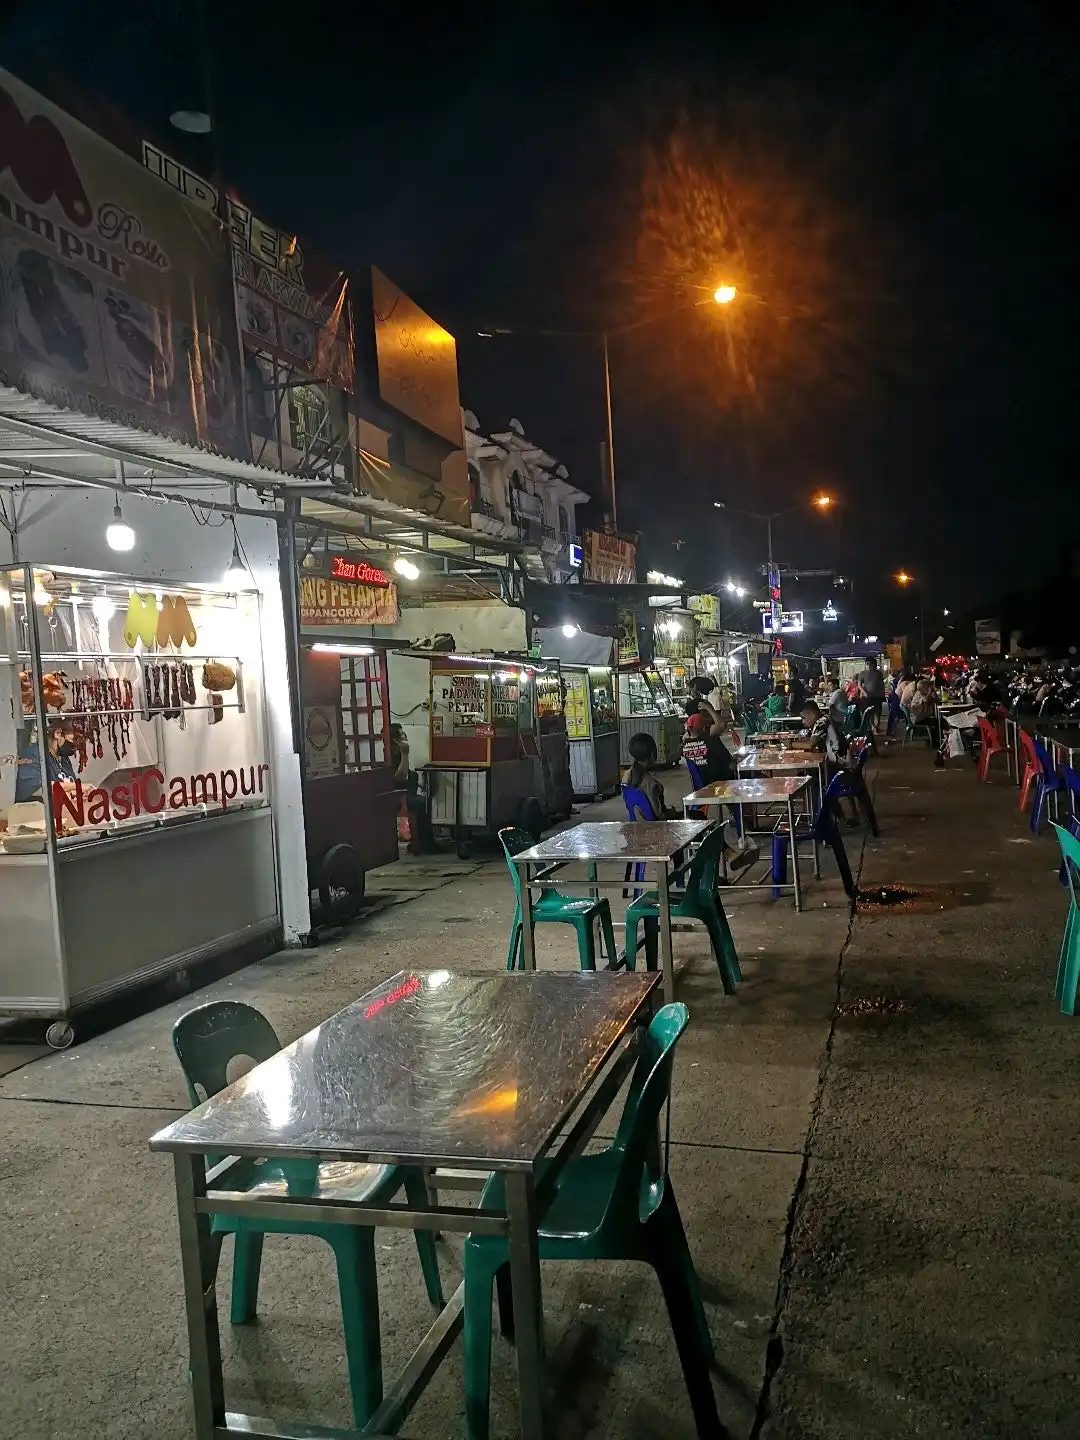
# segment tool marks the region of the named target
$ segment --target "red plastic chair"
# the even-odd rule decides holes
[[[1025,766],[1021,781],[1019,808],[1022,812],[1026,810],[1032,789],[1044,777],[1043,770],[1030,735],[1022,727],[1019,731],[1020,740],[1026,757]]]
[[[981,715],[977,718],[981,741],[981,751],[977,771],[977,778],[981,781],[988,781],[990,760],[995,753],[1007,754],[1003,738],[996,727]]]

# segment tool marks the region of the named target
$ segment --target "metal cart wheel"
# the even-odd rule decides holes
[[[319,866],[318,892],[324,918],[343,923],[355,918],[364,900],[365,888],[365,876],[356,851],[351,845],[342,843],[333,846],[324,854]]]
[[[74,1029],[70,1022],[64,1021],[57,1021],[50,1024],[47,1029],[45,1035],[46,1042],[51,1049],[62,1050],[71,1046],[75,1037]]]

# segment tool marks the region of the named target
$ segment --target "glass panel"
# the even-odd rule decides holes
[[[613,672],[608,668],[590,667],[589,678],[593,735],[611,733],[617,729],[617,718]]]
[[[620,675],[621,712],[626,717],[634,718],[658,714],[658,707],[644,673],[639,671],[631,671]]]
[[[564,712],[565,695],[561,673],[543,673],[537,672],[534,677],[539,733],[543,735],[565,729],[566,724]]]
[[[41,653],[45,785],[37,791],[49,801],[62,845],[269,802],[269,777],[264,729],[258,596],[189,587],[138,587],[118,578],[36,567],[13,575],[6,608],[9,684],[11,659],[30,686],[29,609],[36,617]]]
[[[647,680],[654,697],[656,707],[663,716],[678,716],[682,713],[679,707],[671,697],[659,672],[655,670],[646,671]]]
[[[25,571],[21,567],[0,571],[0,856],[45,852],[47,822],[43,798],[42,776],[47,764],[40,720],[40,704],[29,661],[29,637],[24,609],[16,609],[15,596],[25,589]]]

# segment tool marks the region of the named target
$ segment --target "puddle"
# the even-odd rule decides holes
[[[963,885],[921,885],[917,887],[888,883],[859,888],[855,909],[864,915],[905,913],[912,914],[923,914],[984,903],[990,899],[990,885],[985,882],[969,882]]]

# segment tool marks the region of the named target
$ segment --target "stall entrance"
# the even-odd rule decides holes
[[[369,770],[378,763],[390,763],[389,738],[390,721],[385,652],[379,651],[369,656],[340,656],[341,709],[345,770]]]

